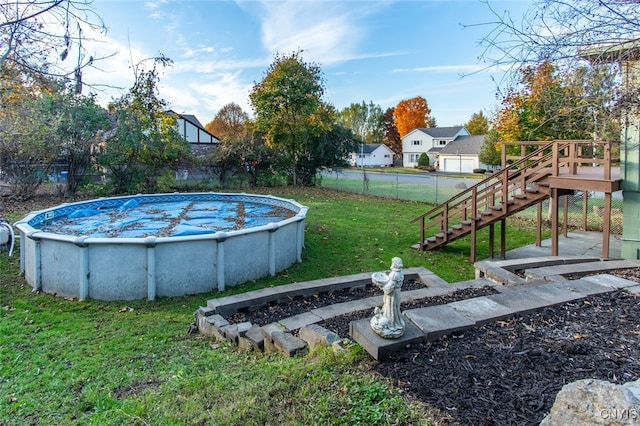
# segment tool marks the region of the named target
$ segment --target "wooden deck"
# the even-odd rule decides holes
[[[619,166],[610,168],[609,178],[606,177],[603,167],[581,166],[572,171],[570,167],[561,167],[557,176],[553,176],[549,177],[550,188],[575,190],[578,191],[590,191],[610,193],[622,190],[621,185],[622,181]]]
[[[502,143],[502,166],[501,170],[413,220],[421,222],[420,241],[413,247],[419,250],[433,250],[464,236],[471,235],[471,262],[476,261],[476,231],[488,225],[490,229],[490,251],[492,258],[494,238],[493,225],[501,221],[501,256],[505,255],[505,218],[533,205],[538,205],[537,235],[537,245],[541,244],[541,230],[543,225],[541,203],[548,198],[551,204],[552,255],[558,255],[559,211],[561,197],[578,191],[604,193],[603,226],[603,258],[608,258],[609,247],[612,193],[621,190],[622,182],[618,159],[611,155],[612,143],[605,141],[579,140],[561,140],[557,141],[533,141]],[[562,232],[566,235],[567,198],[564,197],[564,219]],[[585,197],[583,208],[583,224],[587,223],[587,202]],[[438,229],[432,237],[426,237],[427,229]]]
[[[551,222],[552,244],[552,255],[558,255],[559,219],[559,197],[579,191],[591,191],[604,193],[603,247],[602,258],[609,258],[610,225],[612,193],[621,190],[622,183],[618,157],[612,154],[614,146],[610,141],[576,140],[560,140],[553,142],[551,149],[553,157],[552,171],[545,180],[549,183],[552,218]],[[542,146],[548,142],[516,142],[502,144],[502,165],[524,157],[507,155],[507,151],[515,146],[524,154],[531,145]],[[537,226],[537,246],[541,243],[542,216],[539,208]],[[564,214],[565,218],[563,222],[562,235],[567,235],[566,219],[567,209],[565,196]],[[583,211],[583,223],[587,222],[587,208],[585,199]]]

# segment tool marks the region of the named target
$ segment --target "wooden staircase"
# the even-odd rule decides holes
[[[541,202],[551,196],[550,177],[559,175],[559,168],[569,165],[563,163],[563,153],[569,149],[570,142],[554,141],[543,146],[446,201],[412,220],[412,223],[421,221],[421,231],[420,242],[411,247],[420,250],[430,250],[438,248],[467,235],[472,235],[472,258],[475,258],[475,234],[477,230],[504,220],[509,216]],[[574,192],[565,189],[560,195]],[[427,231],[431,231],[432,235],[427,237]]]

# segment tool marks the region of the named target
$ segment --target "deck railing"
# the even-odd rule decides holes
[[[507,213],[508,204],[515,198],[535,189],[539,181],[550,176],[558,176],[562,173],[577,174],[578,167],[586,165],[593,166],[602,166],[604,179],[611,180],[611,143],[607,141],[575,140],[559,140],[548,142],[534,141],[502,143],[502,169],[471,187],[455,195],[448,200],[413,219],[411,223],[420,222],[420,239],[419,246],[422,250],[428,230],[439,235],[443,242],[448,242],[449,229],[466,221],[472,221],[471,234],[476,232],[475,219],[484,211],[490,211]],[[519,148],[521,155],[513,155],[513,151]],[[532,146],[535,150],[527,154]],[[475,242],[475,234],[471,237]]]
[[[567,175],[577,175],[578,167],[602,167],[602,179],[611,180],[611,165],[619,162],[619,143],[600,140],[557,140],[552,142],[551,150],[555,156],[553,176],[558,176],[561,168],[566,167]],[[531,147],[537,147],[535,151],[540,151],[540,147],[546,147],[543,151],[547,151],[549,142],[539,141],[519,141],[515,142],[503,142],[501,149],[501,163],[503,168],[507,165],[518,161],[526,156]],[[530,161],[535,161],[537,157],[533,157]],[[519,150],[519,155],[512,154]],[[618,145],[618,149],[613,149]]]

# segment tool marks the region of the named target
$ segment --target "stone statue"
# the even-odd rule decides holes
[[[403,266],[402,260],[398,257],[393,257],[389,273],[379,272],[372,274],[372,282],[384,291],[382,307],[375,307],[374,315],[370,322],[372,329],[380,336],[384,338],[399,338],[404,334],[405,328],[405,322],[400,310],[401,296],[401,287],[404,279]]]

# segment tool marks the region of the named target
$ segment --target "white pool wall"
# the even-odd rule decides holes
[[[14,225],[20,233],[20,264],[26,280],[34,289],[64,297],[89,298],[100,300],[129,300],[201,293],[218,290],[277,273],[300,261],[304,242],[304,230],[307,208],[293,201],[270,196],[240,194],[196,193],[200,199],[203,195],[236,201],[241,200],[280,206],[291,210],[296,216],[274,223],[241,230],[202,235],[177,237],[119,238],[88,238],[63,235],[40,231],[28,224],[38,215],[55,215],[55,209],[74,207],[91,202],[68,204],[30,214]],[[158,194],[165,201],[175,194]],[[141,196],[117,197],[117,199],[136,198]],[[176,194],[182,197],[189,194]]]

